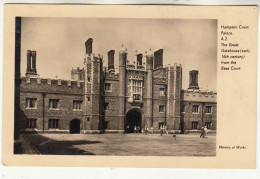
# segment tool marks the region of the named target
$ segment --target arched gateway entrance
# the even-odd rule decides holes
[[[80,133],[80,120],[78,119],[74,119],[70,121],[70,134],[75,134]]]
[[[134,133],[134,127],[137,126],[135,127],[139,126],[141,130],[142,128],[142,113],[137,109],[133,109],[129,110],[126,114],[125,123],[125,128],[127,133]],[[129,128],[126,127],[129,126]]]

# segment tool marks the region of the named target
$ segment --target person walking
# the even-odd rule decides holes
[[[137,126],[137,133],[140,133],[140,126]]]
[[[146,124],[144,129],[145,135],[147,135],[147,126]]]
[[[204,127],[201,128],[201,133],[200,138],[203,137],[204,139]]]
[[[151,128],[151,134],[153,134],[153,132],[154,128],[152,126]]]
[[[165,128],[165,133],[168,134],[167,127],[166,125],[165,127],[164,130]]]
[[[163,125],[161,125],[160,130],[160,134],[162,137],[163,131]]]
[[[124,134],[126,134],[127,133],[129,129],[129,125],[127,125],[125,129]]]
[[[204,139],[207,135],[207,131],[208,133],[206,125],[204,128],[204,132],[203,137]]]
[[[134,133],[137,133],[137,127],[135,125],[134,129]]]

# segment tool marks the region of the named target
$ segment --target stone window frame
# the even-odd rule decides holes
[[[158,122],[158,129],[164,128],[165,124],[165,122]]]
[[[59,120],[61,119],[55,119],[51,118],[49,119],[48,120],[48,129],[59,129]]]
[[[37,109],[37,98],[31,97],[26,97],[25,99],[26,103],[25,106],[26,104],[26,109]],[[35,100],[34,105],[32,102],[32,100]],[[32,107],[31,104],[33,104],[33,105]]]
[[[83,101],[81,100],[73,100],[73,111],[82,111],[82,105]]]
[[[36,129],[37,127],[37,118],[27,118],[26,124],[26,128],[29,129]]]
[[[104,87],[105,91],[108,92],[112,92],[112,83],[105,82]],[[109,89],[106,88],[106,84],[107,86],[109,83]]]
[[[159,95],[161,96],[165,96],[166,94],[165,88],[159,88]]]
[[[213,107],[209,105],[208,104],[205,108],[205,114],[212,114],[212,111]],[[211,112],[207,112],[207,107],[209,107],[210,111]]]
[[[142,96],[139,94],[133,94],[133,100],[137,100],[135,101],[141,100]]]
[[[159,105],[159,113],[164,113],[165,111],[165,105]]]
[[[50,98],[49,101],[49,107],[48,105],[49,109],[50,110],[59,110],[60,108],[60,99],[54,98]],[[57,107],[55,108],[53,108],[53,102],[56,101],[57,103]],[[51,102],[52,100],[52,104]]]
[[[205,127],[206,125],[207,129],[211,129],[212,127],[212,122],[205,122]]]
[[[195,104],[197,105],[192,105],[192,113],[195,114],[199,114],[200,110],[200,105],[199,105]],[[197,106],[197,109],[194,107]]]
[[[192,121],[191,124],[191,129],[193,130],[197,130],[199,126],[199,122],[197,121]],[[196,123],[196,128],[194,128],[194,127]]]

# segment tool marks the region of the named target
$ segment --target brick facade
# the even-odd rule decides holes
[[[103,67],[103,56],[92,53],[92,38],[86,42],[86,55],[83,69],[72,69],[71,74],[71,80],[49,79],[44,79],[37,77],[36,68],[27,67],[26,77],[21,77],[20,94],[20,114],[19,120],[21,131],[56,132],[76,133],[111,132],[123,132],[128,125],[128,132],[133,132],[133,127],[137,125],[142,129],[146,126],[158,131],[161,125],[167,126],[168,131],[176,132],[195,131],[206,125],[212,130],[216,130],[217,98],[216,92],[208,91],[201,91],[198,86],[198,71],[192,71],[190,75],[192,79],[188,90],[182,90],[182,66],[175,64],[172,66],[163,67],[163,50],[161,49],[154,53],[150,52],[136,55],[136,60],[134,64],[130,64],[127,58],[127,50],[123,48],[119,51],[119,71],[117,74],[113,66],[115,50],[108,51],[109,68]],[[36,52],[33,52],[34,66],[36,63]],[[28,51],[28,60],[31,55],[31,51]]]

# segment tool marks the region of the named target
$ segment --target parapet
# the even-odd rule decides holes
[[[103,62],[103,56],[99,54],[96,54],[92,53],[90,54],[86,54],[84,61],[85,65],[86,63],[86,62],[90,60],[91,62],[91,60]]]
[[[76,80],[69,80],[57,79],[33,77],[28,76],[26,77],[21,77],[21,90],[31,92],[29,91],[40,92],[60,93],[61,93],[80,94],[82,94],[82,92],[84,85],[84,81],[82,80],[74,81]]]
[[[119,74],[114,72],[106,72],[105,75],[105,79],[114,80],[119,80]]]
[[[174,65],[173,66],[169,64],[168,64],[166,68],[167,68],[168,72],[169,71],[182,70],[182,65],[180,64],[174,63]]]
[[[208,102],[217,102],[217,92],[208,90],[192,89],[185,89],[187,90],[182,90],[183,98],[184,101],[191,101]]]

